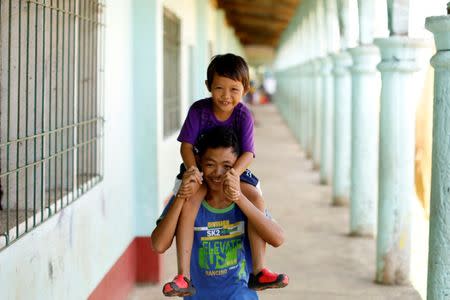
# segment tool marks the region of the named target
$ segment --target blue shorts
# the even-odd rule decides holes
[[[246,169],[240,176],[240,181],[243,182],[247,183],[255,187],[257,187],[259,180],[249,169]],[[180,171],[178,175],[177,174],[177,179],[181,180],[183,175],[186,170],[186,169],[183,163],[180,166]]]

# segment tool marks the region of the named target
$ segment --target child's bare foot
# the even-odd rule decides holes
[[[264,267],[256,276],[252,272],[250,275],[248,286],[251,289],[259,291],[271,288],[282,288],[288,285],[289,279],[286,274],[280,274],[272,272]]]
[[[177,275],[172,281],[165,284],[164,283],[163,290],[163,294],[166,296],[179,296],[177,297],[191,296],[195,294],[196,292],[195,288],[192,284],[190,280],[182,275]]]

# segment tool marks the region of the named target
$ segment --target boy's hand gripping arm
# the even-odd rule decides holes
[[[197,168],[192,166],[184,173],[183,178],[187,177],[188,178],[186,182],[182,183],[178,191],[177,196],[178,197],[185,198],[189,198],[196,194],[202,183],[202,175],[203,175]]]
[[[179,217],[184,204],[190,197],[182,196],[189,193],[194,194],[198,193],[198,188],[194,188],[198,183],[198,176],[193,168],[185,172],[179,191],[176,196],[175,199],[164,218],[158,223],[151,236],[153,249],[159,253],[163,253],[171,246],[178,222]]]

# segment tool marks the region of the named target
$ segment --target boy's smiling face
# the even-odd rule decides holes
[[[234,108],[241,100],[245,93],[244,86],[240,81],[236,81],[227,77],[222,76],[215,74],[212,81],[210,90],[212,97],[214,109],[215,112],[228,114],[232,112]]]
[[[209,189],[213,191],[222,191],[223,187],[223,179],[226,172],[230,170],[233,166],[237,159],[237,154],[233,152],[233,148],[230,147],[226,148],[221,147],[219,148],[208,148],[200,159],[200,163],[203,173],[203,177],[207,184]]]

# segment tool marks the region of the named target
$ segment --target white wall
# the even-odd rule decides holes
[[[102,278],[123,252],[134,237],[134,222],[133,218],[134,206],[132,196],[132,161],[131,118],[132,92],[130,88],[131,78],[130,4],[125,1],[109,1],[106,12],[106,23],[105,108],[105,174],[104,181],[66,208],[4,250],[0,252],[0,289],[2,299],[86,299]]]
[[[181,122],[183,122],[185,118],[192,99],[189,99],[189,88],[188,84],[190,75],[188,70],[189,46],[195,44],[196,40],[196,24],[195,20],[196,16],[195,0],[166,0],[159,3],[172,12],[180,19],[181,25],[181,87]],[[161,118],[158,118],[158,185],[159,187],[158,200],[160,211],[164,206],[163,202],[172,191],[174,181],[182,161],[179,150],[180,144],[176,139],[178,137],[179,131],[166,138],[163,137],[163,121],[162,117],[163,113],[163,94],[158,99],[158,114]],[[163,66],[161,63],[160,70],[159,74],[163,74]],[[163,91],[163,81],[160,84],[160,90]],[[162,30],[160,36],[161,42],[163,39]],[[160,61],[164,60],[161,57]]]

